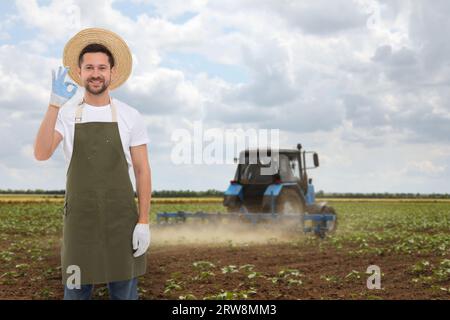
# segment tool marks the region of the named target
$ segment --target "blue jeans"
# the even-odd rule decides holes
[[[138,300],[137,282],[137,278],[131,278],[133,279],[123,281],[111,282],[107,284],[109,295],[111,300]],[[66,284],[64,287],[64,300],[90,300],[92,296],[94,285],[81,285],[81,289],[69,289]]]

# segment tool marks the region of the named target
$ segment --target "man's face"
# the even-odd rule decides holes
[[[101,94],[110,86],[111,78],[114,73],[114,66],[112,69],[110,66],[109,60],[107,55],[101,52],[97,52],[95,53],[88,53],[84,54],[79,72],[82,83],[86,90],[92,94],[97,95]]]

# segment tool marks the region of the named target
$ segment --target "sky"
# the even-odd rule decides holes
[[[196,123],[201,123],[205,129],[230,130],[279,129],[279,147],[293,148],[300,142],[306,150],[317,151],[321,166],[309,172],[317,189],[327,192],[393,192],[450,193],[450,2],[445,0],[382,0],[317,0],[313,1],[265,0],[171,0],[161,1],[139,0],[26,0],[4,1],[0,3],[0,189],[65,189],[66,166],[61,144],[48,161],[37,161],[33,155],[33,142],[48,105],[51,88],[51,71],[61,65],[64,45],[74,34],[87,27],[101,27],[114,31],[127,41],[133,55],[133,70],[128,82],[110,94],[138,110],[144,118],[150,140],[148,147],[153,189],[225,190],[234,175],[235,164],[175,164],[171,156],[177,142],[172,139],[177,129],[192,132]]]

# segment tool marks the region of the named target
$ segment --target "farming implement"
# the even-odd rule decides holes
[[[302,145],[298,144],[296,149],[267,149],[245,150],[240,153],[235,175],[224,194],[223,204],[228,212],[190,212],[182,211],[157,213],[157,224],[162,225],[172,225],[178,223],[184,223],[190,220],[208,223],[223,223],[228,221],[258,225],[286,225],[306,233],[313,233],[322,238],[327,234],[335,231],[337,226],[337,216],[333,207],[328,206],[326,202],[316,203],[314,187],[312,183],[312,179],[308,178],[307,170],[319,167],[319,158],[316,152],[302,150]],[[307,168],[306,159],[312,154],[313,166]]]

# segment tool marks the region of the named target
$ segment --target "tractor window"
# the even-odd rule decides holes
[[[239,164],[240,170],[240,182],[244,184],[271,184],[273,181],[273,176],[271,175],[262,175],[261,172],[261,168],[264,167],[268,167],[271,165],[251,164],[241,164],[240,166]]]
[[[300,176],[299,163],[298,158],[295,158],[290,160],[290,163],[292,174],[295,178],[296,179],[300,180]]]
[[[290,160],[287,155],[281,154],[279,157],[279,169],[281,180],[284,182],[292,182],[296,181],[299,176],[299,174],[294,172],[297,171],[298,173],[298,161],[299,160],[295,159]],[[292,166],[295,166],[295,169],[292,168]]]

